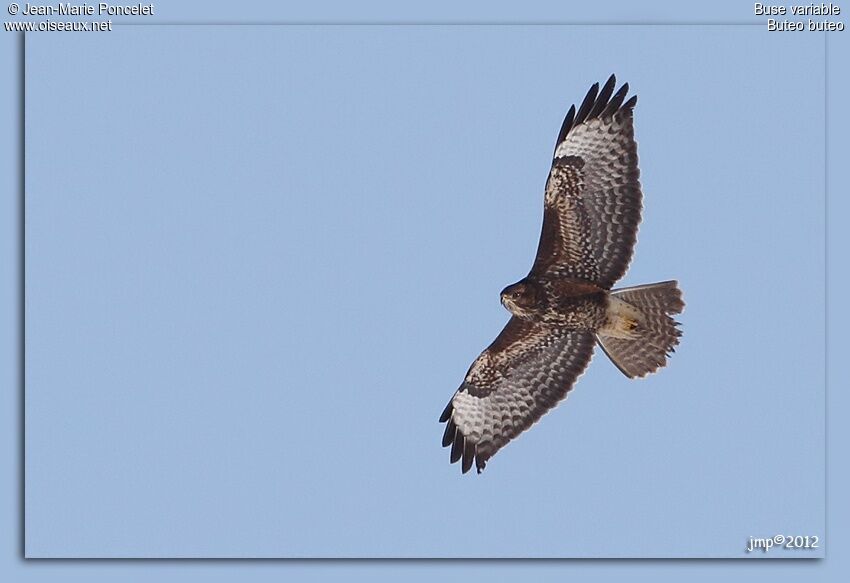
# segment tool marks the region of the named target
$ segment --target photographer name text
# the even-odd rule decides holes
[[[101,2],[97,4],[86,4],[59,3],[52,5],[25,4],[20,14],[26,16],[51,16],[56,15],[69,16],[154,16],[154,4],[116,5]]]

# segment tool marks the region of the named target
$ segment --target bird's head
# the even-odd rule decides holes
[[[540,291],[537,285],[525,279],[506,287],[500,294],[502,305],[513,314],[519,317],[527,317],[531,315],[534,308],[538,305],[540,296]]]

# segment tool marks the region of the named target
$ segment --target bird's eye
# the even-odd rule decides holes
[[[521,296],[521,292],[519,291],[514,291],[512,295],[513,298],[518,298]]]

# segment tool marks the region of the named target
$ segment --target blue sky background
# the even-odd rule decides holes
[[[804,66],[823,58],[822,39],[803,35],[793,42],[742,27],[303,27],[125,28],[110,35],[32,36],[27,46],[27,552],[29,556],[450,556],[741,556],[749,537],[784,533],[823,536],[823,70]],[[684,341],[669,370],[647,380],[630,383],[603,358],[597,358],[568,401],[494,459],[483,476],[461,476],[438,445],[442,429],[435,421],[471,361],[508,320],[497,291],[527,272],[538,240],[543,186],[555,134],[568,105],[614,70],[641,96],[636,114],[646,212],[629,285],[678,277],[685,292]]]
[[[111,580],[117,577],[134,580],[228,579],[236,575],[246,580],[276,579],[287,574],[306,580],[340,577],[378,579],[434,579],[516,578],[529,575],[541,580],[562,580],[565,575],[580,573],[583,578],[597,580],[623,576],[679,579],[685,573],[692,580],[715,580],[717,576],[769,577],[771,581],[799,579],[833,580],[843,564],[841,553],[830,553],[827,561],[785,563],[693,562],[660,564],[656,562],[545,562],[541,563],[421,562],[391,563],[357,562],[329,563],[163,563],[21,562],[18,533],[19,482],[17,469],[20,396],[11,388],[4,402],[7,433],[2,490],[6,501],[3,517],[10,528],[3,529],[3,573],[17,580]],[[0,292],[5,304],[3,345],[8,366],[2,367],[10,388],[17,384],[16,332],[18,227],[17,144],[18,95],[11,84],[2,96],[6,136],[4,140],[5,192],[3,218],[8,228],[3,230],[2,245],[6,277]],[[672,7],[661,1],[648,8],[610,2],[592,7],[577,7],[568,14],[542,3],[523,7],[521,15],[508,6],[490,3],[492,20],[594,20],[731,21],[759,20],[748,16],[752,5],[721,2],[711,5]],[[369,19],[396,20],[425,19],[474,20],[474,6],[420,9],[390,10],[373,1],[352,16],[344,6],[332,11],[324,4],[283,14],[275,8],[235,12],[216,2],[206,5],[202,20],[262,18],[281,20]],[[835,219],[848,211],[838,196],[837,161],[846,158],[846,146],[841,129],[847,125],[847,114],[839,108],[831,107],[829,136],[831,167],[829,285],[835,299],[847,275],[840,250],[848,241]],[[844,427],[839,416],[847,411],[845,395],[833,389],[829,397],[830,473],[830,516],[846,512],[846,504],[833,494],[846,486],[846,474],[839,463]],[[837,73],[843,66],[846,44],[845,35],[830,35],[829,91],[832,107],[846,91],[845,82]],[[833,299],[830,303],[831,320],[828,351],[831,356],[846,351],[837,332],[846,313],[845,308]],[[18,43],[14,35],[2,35],[4,69],[13,80],[17,74]],[[190,1],[171,7],[162,20],[197,20],[199,13]],[[827,533],[832,545],[841,545],[847,534],[841,523],[830,519]],[[628,279],[635,282],[649,231],[644,223],[637,261]],[[638,125],[645,185],[648,177],[646,142]],[[838,359],[832,357],[829,366],[831,387],[839,386]],[[816,123],[809,108],[796,108],[796,115]],[[584,92],[586,82],[572,78],[570,91]],[[641,98],[640,111],[647,106],[647,88],[638,87]],[[597,358],[582,384],[586,383],[593,369],[610,365]],[[783,35],[783,42],[797,42],[797,35]],[[578,389],[564,409],[575,406]],[[690,297],[687,324],[695,308]],[[504,450],[499,464],[507,464],[508,450]],[[742,44],[741,52],[754,50],[748,43]],[[533,431],[542,431],[553,415]],[[657,382],[671,372],[673,368],[652,380]],[[648,192],[648,205],[658,195]],[[786,73],[796,75],[798,70],[790,66]],[[566,102],[580,97],[566,96]],[[765,65],[779,59],[768,58]],[[789,501],[795,492],[788,490]]]

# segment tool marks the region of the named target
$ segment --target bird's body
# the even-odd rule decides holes
[[[595,330],[605,324],[608,299],[608,292],[592,284],[578,280],[544,276],[540,277],[529,276],[504,290],[501,295],[502,304],[516,317],[537,321],[574,330]]]
[[[684,308],[676,281],[612,290],[612,286],[627,271],[632,255],[642,208],[642,198],[632,120],[636,96],[624,102],[628,84],[614,94],[615,80],[613,74],[601,91],[594,85],[578,110],[571,108],[558,136],[552,167],[544,193],[544,220],[537,255],[528,276],[502,290],[501,302],[513,315],[499,336],[472,364],[464,380],[439,419],[447,424],[442,445],[451,447],[451,462],[461,461],[464,473],[475,463],[480,473],[490,457],[562,400],[589,362],[597,342],[620,370],[629,378],[640,377],[661,368],[679,340],[680,332],[671,316]]]

